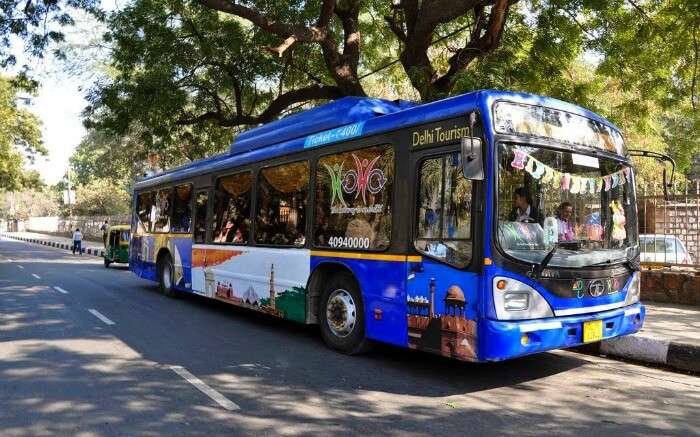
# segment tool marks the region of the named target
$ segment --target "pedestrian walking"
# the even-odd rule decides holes
[[[100,230],[102,231],[103,237],[103,241],[106,247],[107,238],[108,220],[104,220],[106,221],[100,226]]]
[[[77,228],[74,232],[72,237],[73,241],[73,248],[72,253],[75,254],[76,248],[81,256],[82,256],[82,233],[81,233],[79,228]]]

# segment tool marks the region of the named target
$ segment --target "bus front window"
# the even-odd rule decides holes
[[[497,238],[501,249],[512,257],[531,264],[541,262],[558,242],[558,248],[548,265],[552,267],[574,268],[617,263],[634,258],[638,251],[637,222],[633,173],[631,167],[617,160],[521,144],[501,144],[499,148],[498,215]]]

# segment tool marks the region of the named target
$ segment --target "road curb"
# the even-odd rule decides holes
[[[658,365],[676,370],[700,373],[700,346],[681,342],[672,341],[647,334],[635,334],[602,341],[603,342],[583,346],[576,349],[581,352],[596,355],[603,355],[625,359],[643,363]]]
[[[39,244],[69,251],[72,250],[72,245],[53,241],[24,237],[17,236],[10,234],[4,233],[0,233],[4,237],[16,240],[28,242],[30,243]],[[91,255],[99,257],[104,257],[104,250],[93,248],[87,248],[83,250],[85,254]]]

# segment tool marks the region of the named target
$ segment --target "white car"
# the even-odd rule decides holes
[[[693,264],[693,261],[683,242],[676,237],[671,235],[655,234],[640,234],[641,262],[652,262],[678,264]]]

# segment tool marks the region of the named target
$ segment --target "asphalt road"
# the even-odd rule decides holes
[[[383,346],[364,356],[348,357],[326,349],[315,328],[272,319],[195,296],[172,300],[159,294],[154,284],[137,278],[124,267],[105,269],[99,258],[74,256],[60,250],[0,238],[0,435],[176,435],[203,434],[250,435],[427,435],[698,435],[700,420],[700,378],[563,351],[492,364],[468,364],[407,350]]]

